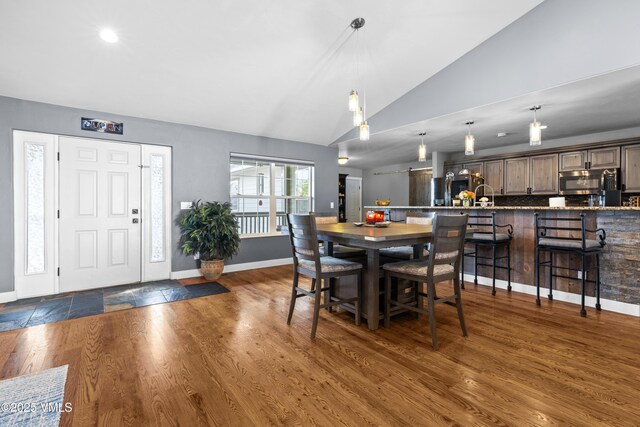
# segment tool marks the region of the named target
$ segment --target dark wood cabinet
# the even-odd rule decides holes
[[[530,186],[529,194],[537,195],[556,194],[558,193],[558,154],[550,154],[548,155],[533,156],[529,158],[530,177],[529,188]]]
[[[462,166],[470,171],[468,172],[473,175],[478,174],[481,176],[484,176],[484,173],[483,162],[474,162],[472,163],[466,163]]]
[[[485,161],[483,167],[484,175],[484,183],[488,185],[494,189],[495,195],[499,195],[504,193],[504,188],[503,184],[504,180],[504,160]]]
[[[506,159],[504,162],[504,195],[523,195],[528,194],[529,188],[529,157],[521,157],[523,158]]]
[[[600,149],[590,150],[587,153],[588,168],[593,169],[620,168],[620,147],[608,147]]]
[[[622,190],[626,192],[640,192],[640,144],[636,145],[626,146],[622,148]]]
[[[587,151],[573,151],[575,152],[559,153],[559,172],[565,172],[577,170],[581,170],[585,169],[587,160]]]
[[[346,178],[349,174],[339,174],[338,187],[338,218],[339,222],[346,222]]]
[[[456,176],[458,176],[459,172],[464,168],[463,163],[453,163],[455,164],[451,164],[445,165],[444,169],[445,177],[448,172],[452,172]]]

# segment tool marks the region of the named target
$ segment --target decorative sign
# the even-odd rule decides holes
[[[84,118],[84,116],[81,120],[81,129],[83,130],[106,133],[116,134],[123,135],[123,123],[119,123],[106,120],[90,118]]]

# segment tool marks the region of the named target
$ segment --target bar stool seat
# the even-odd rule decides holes
[[[501,233],[495,233],[495,237],[491,234],[474,233],[465,240],[468,244],[469,243],[475,240],[483,241],[505,241],[513,239],[509,234]]]
[[[321,256],[320,259],[321,269],[321,273],[346,272],[344,271],[359,270],[363,268],[361,264],[329,256]],[[299,259],[298,263],[300,268],[311,272],[315,271],[316,266],[315,261],[302,259]]]
[[[551,247],[559,249],[566,248],[572,251],[576,249],[582,249],[582,242],[577,240],[571,240],[559,238],[540,238],[537,244],[541,247]],[[585,250],[598,250],[602,248],[601,242],[594,240],[585,240]]]

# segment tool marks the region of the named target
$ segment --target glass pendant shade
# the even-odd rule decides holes
[[[356,90],[352,90],[349,96],[349,111],[355,112],[358,107],[359,109],[359,102],[358,93]]]
[[[344,165],[348,163],[349,158],[345,156],[342,156],[338,158],[338,164],[340,165]]]
[[[537,146],[541,145],[541,132],[542,126],[541,128],[541,123],[537,121],[533,121],[535,122],[530,123],[529,134],[530,132],[530,146]]]
[[[358,126],[362,123],[363,119],[362,110],[360,107],[361,106],[356,106],[356,108],[354,112],[353,113],[353,124],[354,126]]]
[[[474,152],[475,138],[473,135],[469,134],[465,136],[465,155],[474,155]]]
[[[425,145],[423,144],[422,143],[419,147],[419,156],[418,161],[421,162],[426,162],[426,158],[427,150]]]
[[[370,137],[369,128],[367,121],[363,121],[360,125],[360,141],[368,141]]]

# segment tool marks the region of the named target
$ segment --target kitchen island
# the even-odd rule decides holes
[[[511,247],[512,286],[514,291],[535,294],[535,265],[534,261],[535,247],[535,212],[544,212],[546,216],[552,216],[558,218],[574,218],[584,213],[587,219],[587,229],[603,228],[607,234],[606,242],[601,259],[601,292],[603,309],[640,316],[640,208],[622,207],[550,207],[546,206],[536,207],[525,206],[521,207],[504,206],[484,207],[378,206],[364,206],[365,210],[384,210],[389,212],[391,221],[402,221],[408,213],[420,213],[433,212],[451,215],[466,213],[473,215],[473,211],[496,212],[496,221],[500,224],[512,224],[514,228],[514,235]],[[556,278],[554,286],[554,299],[579,303],[581,282],[576,275],[575,279]],[[557,257],[557,266],[579,268],[579,257],[572,256]],[[491,285],[491,267],[478,267],[478,284]],[[595,307],[595,286],[591,282],[587,287],[587,305]],[[497,270],[497,287],[506,289],[507,270]],[[469,262],[465,264],[465,282],[473,283],[473,263]],[[548,287],[546,272],[541,268],[541,287]],[[546,291],[541,291],[541,295],[546,295]],[[543,305],[547,303],[543,297]]]

